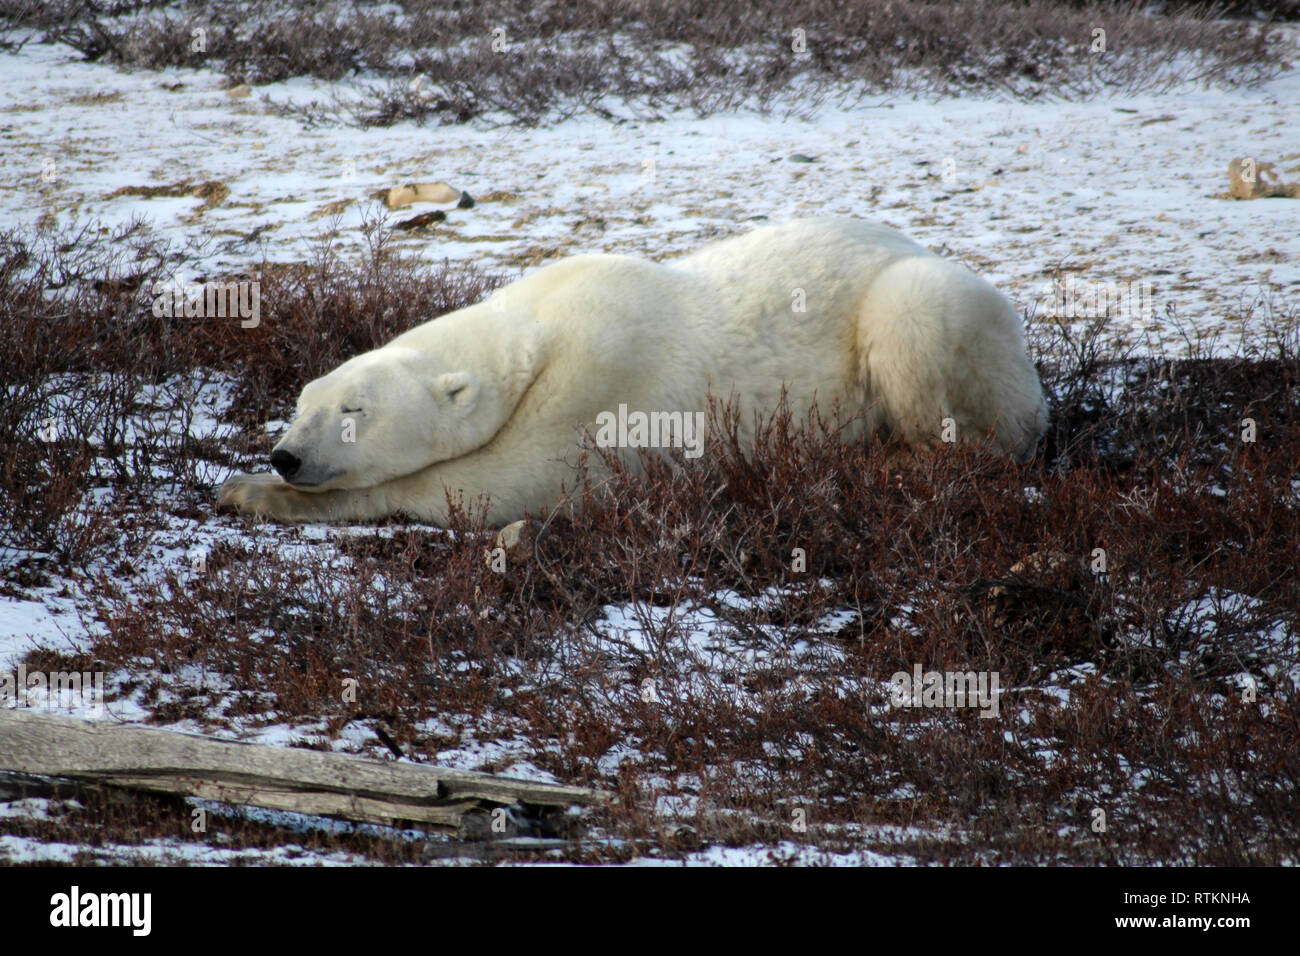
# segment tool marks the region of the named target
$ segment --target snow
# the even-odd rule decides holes
[[[66,46],[32,45],[0,55],[0,102],[8,103],[0,133],[0,226],[32,225],[43,215],[66,227],[97,220],[118,225],[140,215],[177,240],[203,232],[211,247],[183,268],[186,275],[244,270],[264,255],[278,261],[307,259],[320,235],[335,229],[342,251],[363,247],[362,220],[380,209],[370,194],[406,182],[444,180],[475,195],[512,194],[467,210],[452,209],[431,235],[398,237],[398,245],[433,262],[449,257],[513,275],[544,260],[581,252],[614,251],[666,258],[692,250],[709,238],[796,216],[842,214],[882,220],[986,273],[1025,309],[1052,309],[1052,272],[1059,265],[1082,291],[1147,289],[1154,295],[1155,313],[1126,315],[1121,326],[1149,348],[1180,350],[1185,341],[1165,310],[1172,305],[1179,323],[1229,345],[1239,336],[1238,317],[1293,305],[1300,288],[1300,232],[1295,205],[1285,200],[1236,201],[1226,197],[1228,160],[1244,153],[1293,169],[1300,154],[1289,115],[1300,96],[1300,72],[1288,73],[1256,89],[1181,89],[1173,94],[1118,95],[1081,102],[1017,102],[988,95],[931,101],[894,94],[862,108],[826,108],[810,121],[732,112],[703,119],[677,113],[660,122],[579,116],[551,128],[525,129],[483,121],[465,125],[361,129],[303,125],[267,105],[353,95],[356,88],[301,78],[257,89],[261,98],[230,99],[218,74],[205,70],[128,71],[81,61]],[[203,212],[201,199],[113,195],[118,189],[217,180],[231,189],[225,202]],[[812,164],[786,161],[795,152],[814,158]],[[430,207],[398,210],[395,220]]]
[[[47,594],[40,600],[26,600],[8,596],[0,596],[0,670],[12,670],[24,656],[36,647],[66,645],[70,638],[83,633],[72,601]]]
[[[642,857],[632,863],[637,866],[731,867],[738,866],[748,867],[779,864],[783,865],[869,867],[901,865],[899,860],[888,856],[864,850],[840,854],[833,854],[817,848],[788,841],[764,847],[738,847],[714,846],[698,852],[688,854],[681,860],[656,860]]]
[[[292,843],[268,848],[225,848],[174,839],[151,839],[138,844],[106,843],[94,846],[46,841],[0,833],[0,865],[41,864],[85,865],[89,863],[123,865],[254,865],[273,866],[296,865],[327,866],[354,866],[367,864],[364,858],[342,853],[324,853],[318,850],[307,850]]]

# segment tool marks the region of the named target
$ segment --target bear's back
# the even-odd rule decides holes
[[[669,264],[674,270],[697,277],[713,289],[723,306],[713,320],[718,335],[745,343],[736,355],[778,367],[782,356],[821,355],[828,349],[839,355],[851,355],[856,351],[854,315],[875,278],[895,260],[934,255],[893,230],[878,224],[845,218],[820,218],[761,228],[744,235],[724,240]]]

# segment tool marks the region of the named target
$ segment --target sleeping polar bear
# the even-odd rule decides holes
[[[913,445],[938,440],[984,441],[1023,460],[1032,454],[1048,418],[1041,385],[1026,352],[1018,314],[1004,296],[963,266],[942,259],[887,227],[851,219],[817,219],[758,229],[663,265],[617,255],[581,255],[546,266],[478,303],[418,326],[304,386],[292,427],[273,450],[271,462],[280,475],[236,475],[220,488],[221,505],[287,522],[375,520],[395,513],[445,525],[451,496],[469,505],[486,496],[488,522],[499,526],[554,504],[578,484],[576,468],[584,430],[595,436],[617,414],[625,444],[646,444],[638,431],[621,428],[638,413],[683,425],[703,418],[710,395],[735,402],[742,443],[752,437],[754,418],[776,408],[783,395],[794,422],[806,421],[814,398],[824,417],[835,406],[856,416],[841,434],[856,441],[877,430]],[[618,453],[635,467],[636,448]]]

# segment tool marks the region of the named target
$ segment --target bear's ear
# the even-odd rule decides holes
[[[479,397],[480,386],[476,377],[467,371],[440,374],[431,385],[434,397],[439,406],[463,414],[473,410]]]

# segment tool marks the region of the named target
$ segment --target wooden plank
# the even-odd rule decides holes
[[[410,821],[440,827],[457,827],[464,812],[487,805],[523,803],[544,806],[587,805],[608,799],[610,795],[586,788],[558,785],[418,764],[380,761],[350,755],[253,744],[140,726],[94,722],[30,711],[0,709],[0,769],[128,788],[187,795],[269,808],[383,823]]]

